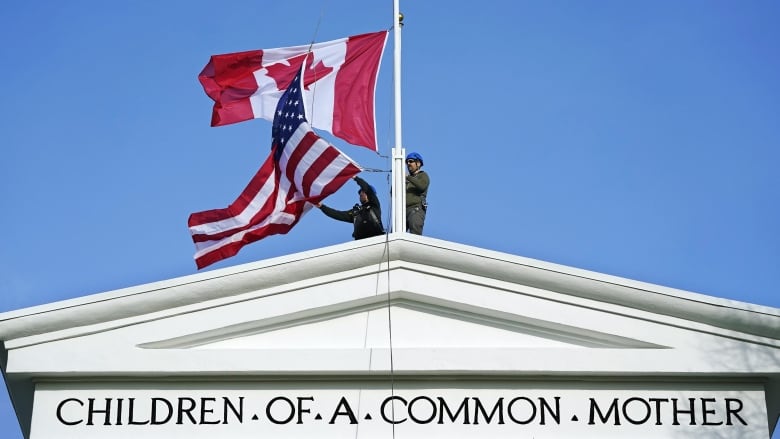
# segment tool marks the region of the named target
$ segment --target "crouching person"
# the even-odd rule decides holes
[[[360,188],[358,192],[360,204],[355,204],[353,208],[345,211],[337,210],[327,206],[321,203],[317,205],[326,216],[341,221],[353,223],[354,229],[352,235],[356,240],[384,234],[385,232],[381,220],[381,209],[379,200],[374,187],[356,175],[354,179]]]

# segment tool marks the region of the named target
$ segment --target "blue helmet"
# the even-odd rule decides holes
[[[421,166],[424,164],[422,156],[418,153],[416,152],[412,152],[407,155],[406,160],[414,160],[419,161]]]

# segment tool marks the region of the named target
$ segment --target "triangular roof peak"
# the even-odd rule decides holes
[[[771,429],[780,409],[780,309],[726,300],[422,236],[391,234],[0,314],[0,364],[24,432],[29,432],[39,383],[87,387],[101,380],[142,383],[172,380],[273,379],[370,379],[395,376],[418,380],[498,379],[508,382],[543,379],[643,382],[651,388],[672,382],[722,384],[746,383],[763,391]]]
[[[583,300],[677,318],[747,335],[777,339],[780,332],[780,309],[718,298],[499,252],[408,233],[383,236],[331,246],[255,262],[195,274],[0,314],[0,339],[8,340],[116,321],[216,301],[232,301],[245,294],[261,291],[272,294],[310,284],[318,284],[372,272],[387,273],[400,269],[446,277],[456,275],[462,280],[501,288],[505,285],[519,285],[537,290],[539,294],[556,295],[555,300]]]

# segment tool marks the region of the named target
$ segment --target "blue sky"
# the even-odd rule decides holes
[[[597,1],[504,1],[484,2],[400,2],[406,20],[403,30],[403,142],[408,151],[420,151],[431,179],[427,236],[729,299],[780,308],[780,204],[778,200],[780,149],[780,3],[767,0]],[[0,25],[4,105],[0,109],[1,155],[0,166],[0,227],[6,231],[0,251],[0,312],[196,273],[186,221],[191,212],[227,206],[245,186],[270,149],[270,121],[257,120],[211,129],[211,103],[196,78],[211,54],[304,44],[390,28],[392,1],[345,0],[272,2],[229,1],[218,4],[198,0],[154,2],[78,0],[13,2],[3,7]],[[209,270],[349,241],[350,225],[328,219],[315,209],[290,234],[259,241]],[[393,140],[392,37],[386,49],[377,89],[377,120],[380,154],[332,140],[365,168],[388,169]],[[0,429],[8,439],[21,438],[6,392],[0,392]],[[363,173],[378,189],[388,218],[389,190],[388,173]],[[327,200],[330,206],[348,208],[357,200],[351,183]]]

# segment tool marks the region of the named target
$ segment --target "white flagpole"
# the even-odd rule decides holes
[[[401,118],[401,41],[402,17],[399,7],[399,0],[394,0],[394,80],[395,137],[395,144],[393,148],[392,177],[391,195],[392,199],[392,232],[406,232],[406,213],[405,166],[405,152],[402,141]]]

